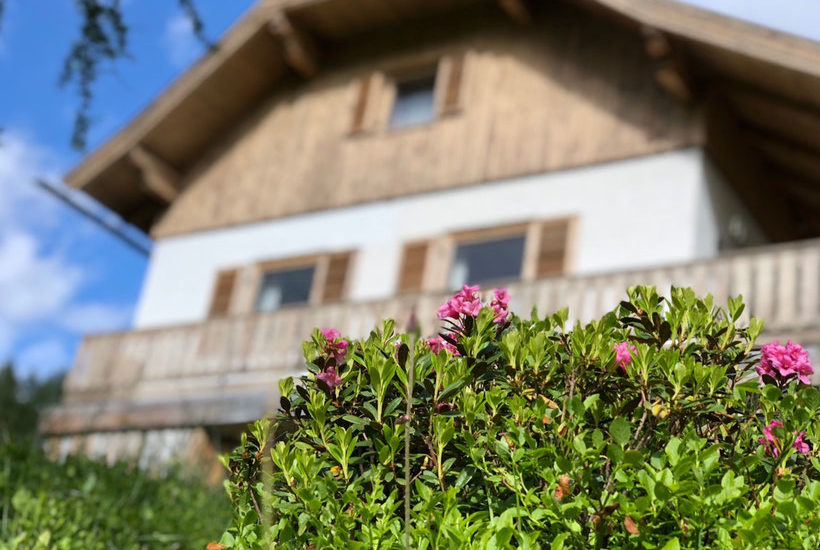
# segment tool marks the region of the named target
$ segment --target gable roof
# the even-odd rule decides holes
[[[753,211],[768,217],[771,236],[779,238],[820,235],[820,225],[813,214],[820,206],[820,44],[670,0],[565,0],[587,10],[590,16],[604,16],[647,36],[648,62],[657,63],[658,83],[685,100],[695,99],[705,105],[708,119],[707,145],[725,172],[747,198]],[[202,58],[114,136],[83,159],[64,179],[72,186],[83,190],[135,225],[147,231],[180,190],[179,174],[185,172],[219,137],[268,96],[275,85],[289,79],[308,78],[317,71],[318,52],[371,29],[398,24],[425,16],[448,13],[457,18],[459,10],[483,0],[307,0],[261,0],[224,35],[217,48]],[[525,0],[498,0],[499,10],[523,20],[549,9],[548,3],[529,3]],[[789,195],[775,206],[764,198],[769,185]],[[745,166],[737,159],[753,155],[755,166]],[[788,219],[793,227],[777,233]]]

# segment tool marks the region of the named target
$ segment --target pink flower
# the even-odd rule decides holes
[[[334,328],[330,327],[321,330],[321,334],[329,341],[333,341],[340,338],[341,336],[340,332]]]
[[[481,299],[477,298],[472,300],[465,300],[462,304],[461,309],[461,313],[467,316],[475,317],[479,314],[482,307]]]
[[[616,353],[616,363],[625,373],[627,365],[631,363],[633,358],[633,354],[637,351],[636,347],[625,341],[613,346],[613,349]]]
[[[785,379],[795,375],[800,382],[810,384],[809,376],[813,374],[814,370],[809,359],[808,352],[798,344],[789,341],[786,346],[773,342],[762,346],[760,364],[755,368],[762,379],[765,375],[775,379]]]
[[[766,453],[779,458],[780,450],[780,442],[774,434],[772,429],[784,427],[781,421],[772,420],[769,425],[763,428],[763,437],[758,440],[760,444],[764,445]],[[792,446],[799,453],[804,454],[810,451],[808,443],[804,441],[805,432],[802,431],[798,434],[795,430],[797,436]]]
[[[471,285],[464,284],[462,288],[461,293],[465,296],[470,296],[475,297],[480,291],[480,285],[475,285],[469,286]]]
[[[320,331],[322,335],[327,341],[324,349],[325,353],[333,356],[337,364],[344,362],[345,357],[348,346],[348,341],[341,338],[339,331],[334,328],[326,328]]]
[[[316,377],[317,379],[322,381],[332,390],[338,386],[342,384],[342,379],[338,375],[335,367],[331,365],[327,367],[323,372],[319,373]]]
[[[793,445],[793,447],[798,452],[802,454],[808,453],[810,450],[809,444],[804,441],[805,432],[801,431],[797,436]]]
[[[474,317],[478,315],[482,307],[482,305],[479,293],[480,287],[477,285],[473,286],[463,285],[462,290],[459,291],[438,309],[438,319],[453,318],[459,318],[462,314],[468,316]]]
[[[458,351],[454,345],[449,342],[445,340],[440,336],[436,336],[428,339],[427,344],[430,348],[433,353],[437,355],[441,350],[445,350],[456,356],[460,355]]]
[[[460,304],[454,304],[454,298],[452,298],[446,302],[439,307],[437,312],[437,316],[439,319],[452,318],[459,316]]]
[[[758,439],[760,444],[764,445],[767,454],[770,454],[777,458],[780,454],[779,445],[779,441],[773,433],[773,428],[784,427],[781,422],[773,420],[769,425],[763,428],[764,437]]]
[[[496,323],[505,323],[509,316],[508,305],[510,298],[510,296],[506,288],[496,288],[492,291],[494,292],[494,297],[489,306],[493,309],[495,315],[494,319]]]
[[[506,288],[496,288],[493,290],[494,294],[494,298],[492,303],[497,303],[503,307],[507,309],[510,298],[510,294]]]

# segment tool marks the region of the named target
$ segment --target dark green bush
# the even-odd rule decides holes
[[[398,549],[408,547],[421,549],[500,548],[807,548],[820,548],[820,464],[816,455],[819,391],[800,382],[812,370],[801,347],[769,345],[761,356],[753,344],[763,325],[754,319],[746,329],[736,326],[744,306],[739,298],[730,300],[726,311],[714,307],[710,296],[701,301],[689,289],[673,289],[668,300],[658,296],[654,288],[641,287],[629,290],[629,299],[599,321],[565,330],[566,310],[547,317],[508,317],[504,292],[484,307],[470,287],[441,308],[445,329],[441,338],[426,341],[395,332],[393,321],[350,345],[333,331],[315,332],[305,347],[309,375],[281,382],[282,408],[273,420],[256,422],[235,452],[224,460],[232,475],[229,487],[235,507],[233,524],[220,541],[227,548],[348,549]],[[406,412],[408,389],[412,389],[412,412]],[[405,523],[405,497],[409,497],[410,521]],[[405,436],[409,434],[409,455],[405,454]]]
[[[162,478],[153,478],[132,466],[122,463],[110,466],[82,457],[70,457],[63,463],[52,462],[39,450],[26,445],[0,444],[0,550],[135,550],[204,549],[208,541],[218,536],[230,520],[229,502],[221,488],[207,487],[177,472],[172,472]]]

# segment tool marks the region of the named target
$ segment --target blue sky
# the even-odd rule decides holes
[[[78,161],[81,155],[70,148],[69,142],[77,101],[74,91],[56,87],[62,60],[78,30],[73,0],[9,0],[0,31],[0,159],[0,361],[13,358],[20,373],[45,375],[70,366],[81,334],[128,328],[148,260],[34,187],[35,178],[42,177],[58,183],[61,175]],[[134,57],[107,68],[95,88],[94,121],[89,137],[90,148],[98,145],[132,117],[203,52],[174,0],[123,0],[125,14],[130,30],[130,50]],[[692,3],[820,40],[820,0],[688,0]],[[254,0],[197,0],[209,36],[218,37]]]
[[[62,60],[77,32],[78,22],[73,0],[9,0],[0,31],[0,138],[0,360],[13,359],[20,373],[44,375],[70,366],[81,334],[128,328],[146,267],[147,259],[33,186],[39,176],[55,182],[82,156],[69,146],[77,99],[72,90],[56,87]],[[96,146],[141,109],[203,51],[174,0],[124,0],[126,18],[131,29],[130,48],[133,57],[107,69],[95,88],[94,121],[88,146]],[[251,4],[252,0],[198,0],[209,37],[217,37]]]

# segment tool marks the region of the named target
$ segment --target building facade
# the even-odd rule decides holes
[[[155,243],[132,331],[88,336],[66,381],[64,403],[47,414],[41,426],[55,455],[81,451],[111,459],[131,455],[147,466],[188,452],[203,457],[231,445],[238,427],[273,411],[278,403],[276,379],[301,371],[300,343],[314,327],[335,326],[352,337],[366,334],[381,317],[392,316],[401,324],[415,313],[428,333],[435,330],[433,312],[448,293],[466,282],[507,283],[516,310],[571,308],[572,319],[589,320],[614,307],[630,284],[690,285],[724,303],[728,295],[744,294],[752,314],[767,319],[766,339],[794,337],[809,345],[820,343],[820,240],[820,102],[820,45],[665,0],[602,0],[535,2],[520,0],[262,0],[203,58],[126,127],[73,170],[66,179],[153,236]]]

